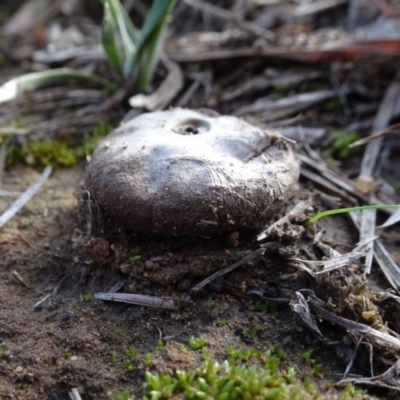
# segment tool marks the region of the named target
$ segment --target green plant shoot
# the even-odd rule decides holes
[[[360,211],[372,209],[396,209],[400,208],[400,205],[371,205],[367,206],[361,206],[346,208],[330,210],[327,210],[319,213],[309,219],[305,222],[305,226],[308,226],[314,223],[320,219],[325,217],[328,216],[356,211]]]

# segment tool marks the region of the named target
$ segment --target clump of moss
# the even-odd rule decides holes
[[[200,349],[204,347],[206,343],[205,339],[202,337],[193,337],[193,336],[189,339],[189,343],[190,347],[194,350],[196,350]]]
[[[76,165],[77,159],[73,150],[69,147],[67,143],[54,140],[45,140],[43,141],[37,141],[29,143],[23,150],[25,162],[32,165],[39,166],[46,166],[50,165],[54,167],[70,167]]]
[[[361,149],[360,147],[351,148],[348,146],[362,137],[358,132],[354,131],[350,132],[338,131],[334,131],[329,134],[332,142],[327,151],[327,156],[339,160],[344,160],[349,158],[360,153]]]
[[[81,143],[75,150],[75,155],[78,159],[83,158],[93,153],[96,147],[99,140],[105,136],[115,128],[115,126],[111,124],[106,122],[102,122],[97,125],[94,129],[92,133],[88,133],[84,135]]]
[[[306,388],[296,377],[293,369],[280,372],[278,368],[279,359],[270,352],[261,352],[253,349],[244,351],[239,349],[230,348],[228,358],[224,362],[220,363],[207,359],[193,371],[176,371],[175,375],[163,374],[154,374],[146,371],[146,385],[143,399],[164,399],[181,398],[204,399],[219,399],[223,400],[236,399],[300,399],[309,398]]]
[[[95,149],[99,140],[110,132],[114,128],[110,123],[100,122],[94,129],[92,133],[85,134],[81,140],[77,143],[69,139],[48,139],[39,141],[27,142],[23,144],[9,144],[7,150],[6,165],[12,165],[18,162],[41,167],[50,165],[53,167],[73,167],[81,159],[91,154]]]

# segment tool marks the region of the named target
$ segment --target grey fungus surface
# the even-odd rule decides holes
[[[129,121],[103,139],[95,151],[86,173],[86,187],[95,201],[103,212],[124,226],[139,232],[150,234],[177,235],[189,234],[207,236],[254,224],[277,213],[294,192],[299,176],[299,163],[296,157],[294,144],[276,131],[262,130],[235,117],[225,116],[212,117],[186,108],[142,114]]]

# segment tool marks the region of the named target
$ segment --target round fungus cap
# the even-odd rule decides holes
[[[187,109],[176,109],[142,114],[112,132],[100,142],[87,169],[86,187],[102,211],[124,226],[140,232],[151,234],[177,235],[188,234],[207,236],[246,226],[267,218],[278,212],[295,190],[299,175],[299,163],[295,155],[294,143],[275,131],[259,129],[236,117],[226,116],[211,117],[205,114]]]

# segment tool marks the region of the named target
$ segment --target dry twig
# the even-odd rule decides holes
[[[136,294],[124,293],[95,293],[94,298],[102,300],[120,302],[138,305],[151,307],[171,309],[175,309],[174,301],[170,298],[166,298],[154,296]]]
[[[0,228],[6,224],[31,198],[35,194],[50,175],[52,171],[52,167],[48,166],[43,171],[41,175],[34,184],[33,184],[24,192],[20,196],[15,202],[10,205],[2,215],[0,215]]]
[[[205,279],[201,282],[193,287],[191,290],[192,293],[200,291],[203,287],[207,285],[211,282],[216,278],[224,275],[230,272],[249,261],[250,261],[258,257],[263,255],[266,249],[262,247],[246,255],[242,259],[235,263],[217,272]]]

